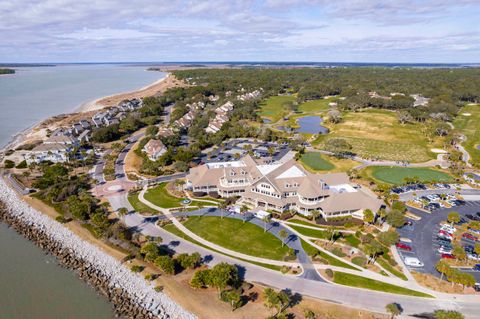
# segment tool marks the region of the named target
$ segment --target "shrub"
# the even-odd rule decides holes
[[[219,196],[218,192],[209,192],[208,195],[213,198],[218,199],[220,198],[220,194]]]
[[[332,269],[328,268],[325,270],[325,274],[330,278],[333,278],[334,274]]]
[[[365,267],[365,265],[367,261],[367,259],[365,257],[357,256],[353,258],[352,259],[352,263],[353,263],[361,267]]]
[[[334,248],[330,251],[334,254],[339,257],[345,257],[346,255],[340,248],[336,247]]]
[[[61,223],[68,223],[71,219],[66,218],[63,216],[58,216],[54,219],[58,222]]]
[[[27,168],[27,164],[26,160],[23,160],[23,161],[19,163],[16,167],[16,168],[21,169]]]
[[[161,269],[167,274],[173,275],[174,273],[175,275],[175,261],[169,256],[160,256],[155,259],[155,265]]]
[[[143,271],[144,267],[139,265],[134,265],[131,267],[131,271],[135,273],[139,273]]]
[[[207,195],[207,193],[205,192],[193,192],[193,196],[196,197],[203,197]]]
[[[16,165],[15,164],[13,161],[9,160],[5,160],[4,163],[4,167],[8,169],[12,168]]]
[[[164,287],[162,286],[157,286],[153,289],[157,292],[159,292],[163,291]]]

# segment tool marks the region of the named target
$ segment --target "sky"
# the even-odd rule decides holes
[[[147,61],[166,62],[189,61],[273,61],[352,62],[433,63],[480,63],[480,0],[264,0],[221,0],[199,1],[169,0],[43,0],[0,0],[0,62],[142,62]]]

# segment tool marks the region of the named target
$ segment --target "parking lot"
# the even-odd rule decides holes
[[[404,243],[411,247],[411,251],[400,249],[398,251],[403,260],[406,257],[417,257],[424,265],[421,267],[407,267],[418,272],[429,273],[439,277],[439,274],[435,268],[436,263],[441,259],[441,255],[438,251],[442,243],[438,238],[437,239],[440,228],[440,222],[445,221],[448,215],[451,211],[455,211],[460,214],[464,222],[471,221],[466,215],[477,217],[477,212],[480,212],[480,201],[466,201],[463,205],[452,208],[445,208],[436,210],[430,214],[420,210],[409,207],[410,211],[421,218],[420,220],[409,220],[409,224],[397,230],[402,239],[407,239]],[[474,271],[468,268],[467,271],[472,273],[478,282],[480,282],[480,271]],[[462,238],[462,245],[474,245],[475,241],[466,238]],[[447,241],[443,243],[447,244]],[[475,236],[480,237],[480,235]]]
[[[205,163],[214,162],[220,162],[233,161],[237,158],[246,154],[249,147],[252,151],[254,156],[259,157],[266,157],[270,155],[269,149],[273,149],[273,154],[272,159],[275,161],[281,158],[291,150],[286,144],[280,144],[272,142],[255,141],[252,139],[232,139],[223,143],[219,147],[213,148],[203,153],[201,157],[201,162]]]

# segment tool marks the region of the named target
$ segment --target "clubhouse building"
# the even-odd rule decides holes
[[[239,203],[255,209],[281,211],[292,209],[304,215],[310,215],[311,211],[318,210],[324,218],[351,216],[357,218],[363,218],[363,211],[369,209],[376,212],[383,206],[383,202],[367,190],[352,185],[347,174],[343,173],[314,174],[307,171],[290,156],[286,156],[276,162],[265,162],[265,158],[256,159],[247,155],[237,161],[227,162],[209,163],[192,168],[187,176],[187,187],[194,192],[217,192],[221,197],[241,196]]]

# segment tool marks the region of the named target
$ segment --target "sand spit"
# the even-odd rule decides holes
[[[118,105],[122,101],[126,99],[141,98],[149,96],[153,96],[164,92],[168,89],[172,87],[184,85],[183,83],[170,74],[167,74],[166,77],[160,79],[149,85],[139,89],[135,91],[117,94],[100,98],[86,103],[80,106],[75,112],[87,112],[94,111],[110,106]]]
[[[157,318],[188,319],[196,317],[184,309],[163,293],[155,292],[152,286],[138,275],[134,273],[111,256],[105,253],[95,246],[85,241],[59,223],[42,214],[25,203],[12,189],[8,187],[4,180],[0,178],[0,201],[4,207],[0,207],[0,220],[4,220],[24,236],[35,243],[49,253],[56,256],[60,263],[69,268],[75,269],[80,277],[91,284],[111,301],[117,314],[131,318]]]

